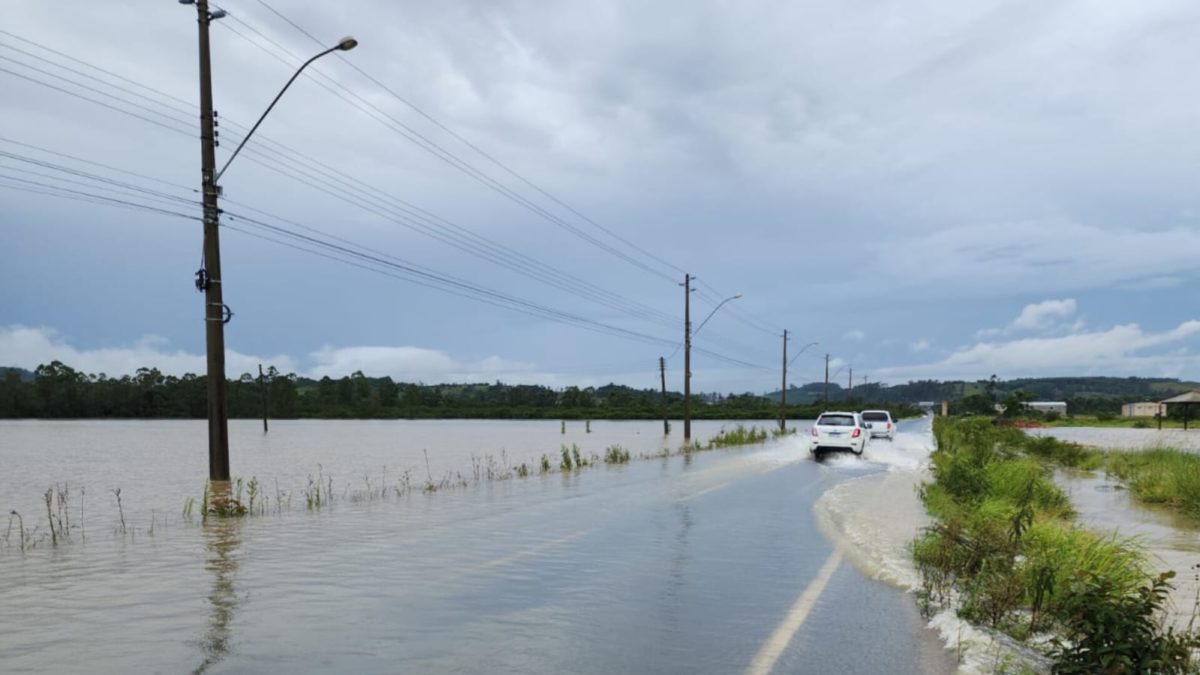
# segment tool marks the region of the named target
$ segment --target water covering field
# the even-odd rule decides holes
[[[680,428],[664,443],[659,422],[593,423],[590,435],[577,422],[562,436],[557,422],[299,422],[274,424],[268,437],[251,421],[233,425],[233,466],[237,475],[257,477],[270,505],[256,516],[225,519],[183,515],[184,500],[202,493],[205,462],[204,426],[185,422],[16,422],[0,427],[0,504],[19,511],[38,544],[21,552],[11,531],[0,556],[0,668],[5,672],[475,672],[483,673],[742,672],[750,665],[834,550],[812,521],[812,504],[830,486],[886,468],[876,461],[811,461],[803,434],[749,446],[675,455]],[[905,594],[839,565],[803,629],[779,644],[773,672],[846,671],[951,672],[953,660]],[[511,467],[557,455],[565,442],[587,457],[619,442],[633,460],[519,476]],[[65,489],[69,524],[57,546],[49,542],[44,492]],[[333,479],[333,501],[309,509],[303,497],[310,475]],[[407,471],[420,483],[447,473],[465,479],[434,491],[395,489]],[[876,636],[871,648],[848,648],[861,629]],[[718,433],[720,422],[695,425],[698,441]]]

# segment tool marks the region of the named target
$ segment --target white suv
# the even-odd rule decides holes
[[[862,454],[869,440],[870,434],[859,414],[852,412],[825,412],[820,415],[812,427],[810,433],[810,451],[815,454],[828,450],[848,450],[857,455]]]
[[[882,410],[867,410],[861,412],[861,418],[866,424],[872,438],[877,438],[881,437],[890,440],[894,439],[896,425],[889,412]]]

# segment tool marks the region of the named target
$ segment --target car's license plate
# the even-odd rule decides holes
[[[831,431],[833,432],[829,432],[829,435],[835,437],[841,436],[843,432]]]

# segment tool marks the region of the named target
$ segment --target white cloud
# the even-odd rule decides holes
[[[866,334],[863,330],[855,329],[847,332],[843,335],[844,339],[857,342],[863,341],[866,337]]]
[[[170,348],[169,341],[160,336],[148,335],[129,345],[91,349],[80,349],[69,344],[66,338],[50,327],[0,326],[0,365],[18,366],[31,370],[42,364],[57,360],[85,373],[115,376],[132,374],[140,367],[155,367],[167,374],[180,375],[187,373],[203,374],[206,368],[206,356]],[[259,357],[226,350],[226,370],[229,375],[235,377],[246,372],[256,372],[258,363],[274,365],[284,372],[296,369],[292,358],[282,355]]]
[[[929,340],[922,338],[916,341],[915,341],[910,344],[910,350],[914,352],[922,352],[927,351],[931,348],[931,344]]]
[[[890,367],[878,371],[881,377],[893,379],[944,378],[982,378],[996,372],[1005,378],[1024,376],[1080,374],[1129,375],[1149,375],[1195,377],[1200,369],[1200,357],[1189,350],[1186,342],[1200,336],[1200,320],[1188,320],[1171,329],[1156,333],[1143,330],[1138,324],[1124,324],[1100,331],[1082,332],[1059,336],[1022,338],[1009,341],[983,341],[957,350],[941,361],[919,365]],[[1175,346],[1170,352],[1146,353],[1154,349]]]
[[[441,351],[411,346],[356,346],[340,348],[326,347],[309,353],[306,365],[287,355],[255,356],[226,350],[226,374],[232,378],[247,372],[256,372],[258,364],[273,365],[282,372],[292,372],[315,378],[327,375],[336,379],[360,370],[371,377],[391,376],[401,381],[446,382],[488,382],[498,380],[510,383],[561,385],[564,379],[579,380],[584,384],[606,384],[610,379],[587,377],[565,378],[558,374],[542,371],[533,364],[491,356],[475,361],[460,361]],[[21,367],[31,370],[42,364],[57,360],[88,374],[104,374],[114,377],[135,373],[138,368],[153,367],[170,375],[202,374],[206,367],[206,356],[170,348],[169,342],[160,336],[148,335],[127,346],[84,349],[73,346],[67,338],[50,327],[0,326],[0,365]]]
[[[339,348],[326,347],[309,354],[312,364],[305,374],[317,378],[327,375],[336,379],[358,370],[375,377],[387,375],[401,381],[446,382],[474,382],[499,380],[509,382],[532,383],[548,383],[556,378],[550,374],[539,372],[534,364],[508,360],[494,355],[475,362],[458,361],[442,351],[410,346],[358,346]]]
[[[1076,301],[1070,298],[1059,300],[1047,300],[1034,304],[1026,305],[1020,314],[1013,322],[1011,327],[1016,330],[1034,331],[1049,328],[1061,321],[1073,316],[1077,309]]]

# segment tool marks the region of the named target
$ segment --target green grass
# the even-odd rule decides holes
[[[622,464],[627,463],[631,460],[631,455],[630,451],[624,448],[621,445],[618,444],[607,447],[603,459],[606,464]]]
[[[1111,452],[1107,454],[1106,471],[1126,484],[1134,498],[1143,503],[1167,506],[1200,520],[1200,456],[1171,449],[1162,448],[1136,452]]]
[[[716,435],[708,439],[704,449],[711,449],[760,443],[766,441],[770,433],[765,429],[754,426],[747,427],[743,424],[739,424],[729,430],[723,429]]]
[[[1093,466],[1103,457],[1071,443],[1030,437],[1017,429],[993,426],[987,419],[937,419],[934,426],[937,448],[931,457],[932,481],[922,485],[920,495],[934,522],[910,546],[922,580],[921,601],[926,612],[955,601],[959,616],[1023,640],[1035,634],[1051,634],[1050,656],[1055,660],[1055,672],[1194,672],[1189,650],[1200,645],[1194,634],[1181,635],[1162,627],[1170,576],[1153,576],[1142,551],[1128,540],[1098,535],[1075,525],[1069,499],[1051,478],[1055,466]],[[1199,462],[1191,470],[1200,487]],[[1163,466],[1164,471],[1179,470],[1181,465]],[[1155,472],[1157,484],[1165,481]]]

